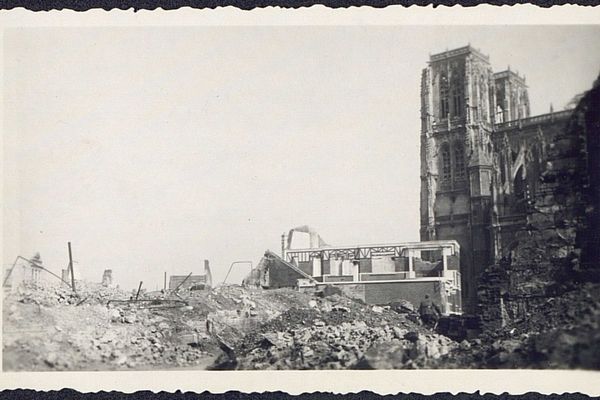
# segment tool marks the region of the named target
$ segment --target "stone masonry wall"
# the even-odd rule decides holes
[[[544,172],[540,175],[536,191],[529,196],[527,208],[527,227],[515,233],[517,244],[510,254],[484,271],[478,291],[479,310],[485,328],[496,329],[516,321],[527,322],[527,316],[537,312],[552,298],[576,289],[586,282],[599,281],[598,238],[598,220],[600,204],[598,193],[598,141],[599,129],[598,100],[600,88],[597,81],[593,89],[586,94],[576,109],[565,130],[546,140],[547,146]]]

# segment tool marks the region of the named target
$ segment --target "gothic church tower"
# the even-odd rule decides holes
[[[422,72],[421,95],[421,240],[454,239],[460,243],[461,250],[462,291],[467,313],[474,311],[477,304],[477,284],[480,272],[491,262],[491,240],[489,228],[491,220],[491,190],[493,171],[493,146],[491,138],[495,121],[496,103],[495,78],[489,62],[489,58],[470,46],[430,56],[429,66]]]

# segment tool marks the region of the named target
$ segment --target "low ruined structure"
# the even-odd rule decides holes
[[[259,263],[243,281],[244,285],[248,286],[261,287],[267,289],[273,289],[285,287],[296,287],[298,284],[298,280],[306,280],[310,282],[314,282],[313,278],[293,264],[288,262],[271,251],[267,250]]]
[[[301,286],[318,288],[331,285],[338,288],[350,296],[361,300],[369,304],[385,304],[403,300],[418,305],[427,293],[436,302],[442,306],[444,313],[461,313],[460,274],[460,250],[457,241],[446,241],[402,243],[375,245],[333,246],[302,249],[285,249],[281,258],[268,250],[259,264],[245,280],[245,284],[268,288],[291,287]]]
[[[212,276],[208,260],[204,260],[203,270],[203,274],[174,275],[170,275],[168,289],[172,290],[179,289],[177,290],[194,289],[208,289],[212,287]]]
[[[328,247],[328,244],[326,243],[315,229],[307,225],[303,225],[294,228],[283,234],[281,243],[282,249],[282,254],[285,249],[300,248],[311,248]]]
[[[107,269],[105,270],[104,270],[102,278],[102,286],[108,287],[108,286],[112,285],[113,280],[112,275],[112,271],[111,269]]]
[[[29,260],[24,258],[18,257],[14,264],[9,268],[5,270],[3,282],[3,286],[13,289],[23,284],[41,284],[48,281],[49,277],[44,268],[42,260],[39,253],[37,253]]]
[[[315,280],[317,286],[334,285],[352,297],[360,299],[369,304],[385,304],[395,301],[406,300],[417,306],[426,294],[443,307],[444,313],[462,313],[461,297],[460,248],[456,240],[441,241],[397,243],[387,244],[342,246],[307,249],[291,249],[284,252],[284,259]]]

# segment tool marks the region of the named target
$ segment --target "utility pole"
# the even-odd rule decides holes
[[[75,293],[76,291],[75,280],[74,276],[73,265],[72,253],[71,246],[71,242],[68,242],[69,263],[69,267],[71,276],[71,281],[72,289]]]

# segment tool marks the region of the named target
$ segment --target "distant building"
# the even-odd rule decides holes
[[[5,271],[3,282],[3,286],[8,287],[15,288],[24,283],[33,284],[40,284],[44,282],[48,279],[48,273],[44,271],[41,256],[37,253],[31,260],[26,260],[19,257],[19,258],[13,267],[9,268]]]
[[[208,260],[204,260],[204,269],[202,274],[192,274],[191,276],[185,275],[171,275],[169,279],[169,290],[174,290],[179,288],[179,290],[192,289],[207,289],[212,287],[212,277],[210,269]]]

